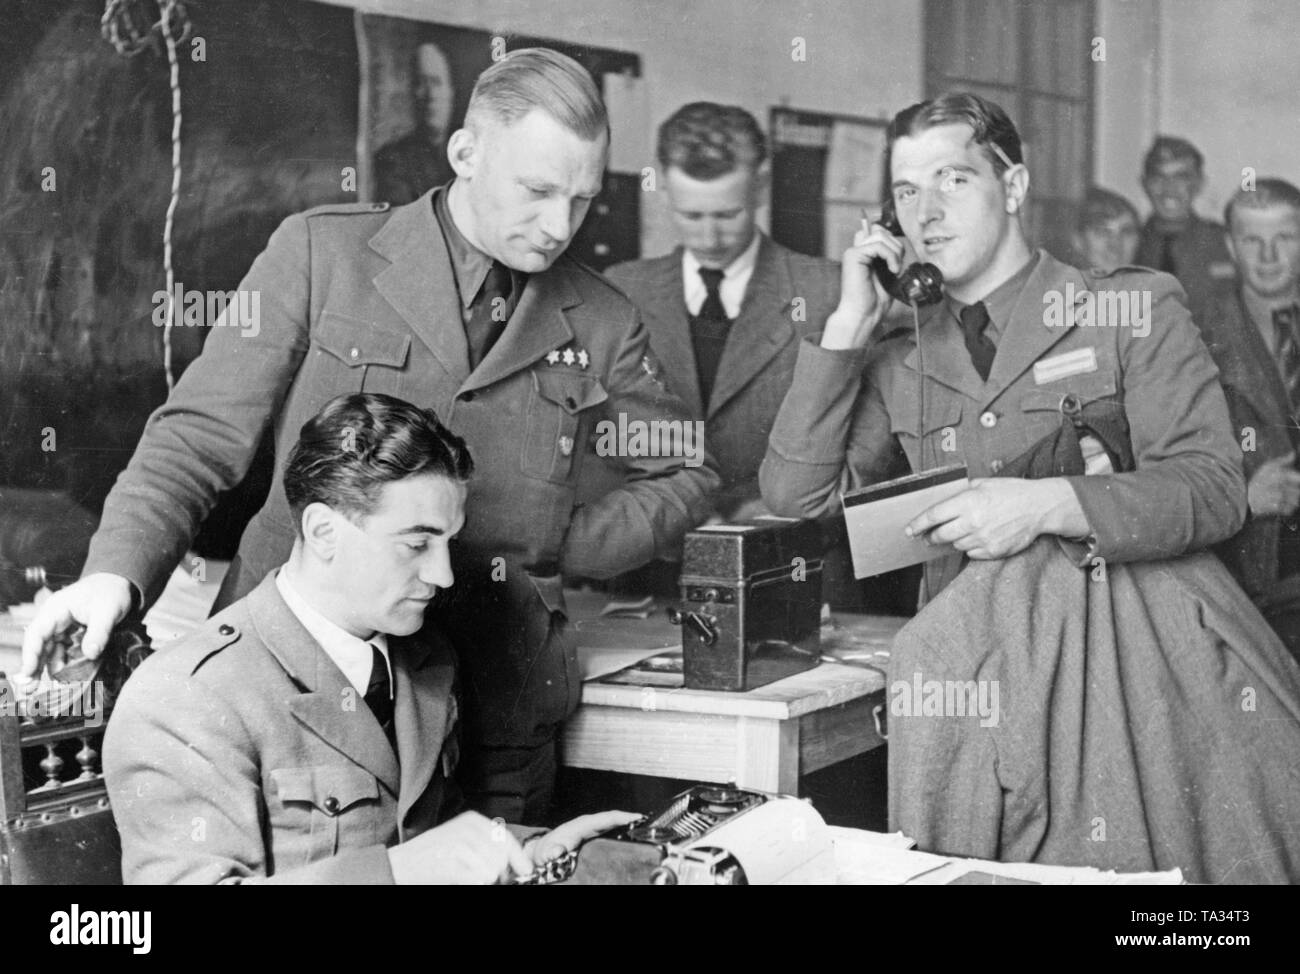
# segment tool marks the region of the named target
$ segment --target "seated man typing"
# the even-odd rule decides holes
[[[451,775],[457,756],[456,662],[449,645],[424,618],[435,593],[453,583],[448,544],[463,525],[466,484],[473,466],[464,441],[444,428],[433,414],[386,395],[356,394],[336,398],[304,426],[286,467],[283,485],[298,529],[289,560],[252,591],[175,645],[153,656],[128,680],[110,722],[104,745],[105,772],[123,849],[123,872],[126,883],[226,883],[256,881],[299,883],[488,883],[523,874],[595,834],[636,817],[616,812],[575,819],[524,849],[507,828],[470,811],[456,816],[461,798]]]

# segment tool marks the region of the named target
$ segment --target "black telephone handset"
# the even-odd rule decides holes
[[[897,275],[892,272],[884,260],[877,258],[871,262],[872,270],[888,294],[897,300],[914,307],[925,307],[939,302],[943,296],[943,279],[941,271],[932,263],[912,263]],[[895,213],[892,200],[886,200],[883,207],[880,222],[884,228],[896,237],[902,237],[903,233]]]

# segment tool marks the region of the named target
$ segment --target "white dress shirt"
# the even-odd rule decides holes
[[[385,634],[375,633],[367,641],[352,635],[314,609],[289,582],[287,570],[282,566],[276,577],[277,588],[291,611],[311,636],[342,672],[347,681],[364,696],[368,689],[373,665],[372,646],[379,649],[388,667],[390,695],[393,687],[392,668]]]
[[[748,284],[754,270],[761,234],[756,231],[749,245],[724,271],[724,276],[719,288],[720,296],[728,318],[734,320],[739,316]],[[707,296],[707,289],[699,272],[702,267],[689,248],[683,248],[683,271],[684,297],[688,311],[693,316],[697,315]]]

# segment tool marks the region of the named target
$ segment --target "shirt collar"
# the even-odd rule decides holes
[[[752,273],[760,244],[761,235],[756,229],[749,245],[723,270],[724,281]],[[701,265],[689,248],[683,246],[683,275],[685,280],[701,281],[699,273]]]
[[[312,607],[290,582],[285,565],[276,574],[276,585],[287,606],[311,636],[354,688],[364,695],[368,689],[373,663],[372,646],[378,648],[388,667],[391,687],[393,683],[392,666],[385,633],[375,633],[367,641],[352,635]]]
[[[433,191],[432,200],[435,216],[441,228],[450,257],[454,279],[464,308],[468,309],[477,295],[493,262],[491,257],[474,247],[457,227],[451,214],[447,200],[451,182]]]
[[[1024,287],[1043,258],[1042,252],[1032,256],[1018,271],[987,295],[981,299],[988,313],[990,322],[986,333],[996,344],[1008,326],[1016,304]],[[960,323],[961,312],[967,305],[948,295],[947,300],[950,310]]]
[[[762,240],[762,233],[756,230],[750,243],[723,271],[723,278],[719,286],[720,296],[728,316],[734,320],[739,314],[749,281],[753,274]],[[683,246],[682,267],[684,295],[688,309],[692,314],[697,313],[706,298],[707,289],[700,274],[701,265],[689,249]]]

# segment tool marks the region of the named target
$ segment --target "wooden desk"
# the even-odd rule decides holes
[[[882,745],[872,710],[884,702],[884,676],[856,665],[824,663],[814,669],[743,694],[594,682],[584,684],[580,708],[565,726],[560,757],[565,766],[722,783],[796,795],[800,776]],[[884,665],[884,653],[906,618],[836,615],[837,628],[823,631],[823,653]],[[680,638],[659,611],[656,619],[628,623],[632,640],[652,638],[657,630],[665,646],[680,645]],[[586,626],[570,600],[579,646],[608,645],[618,626],[611,620],[601,620],[594,630]]]

